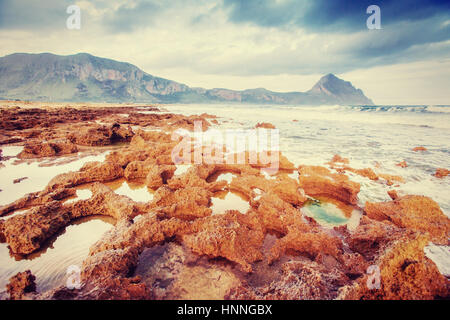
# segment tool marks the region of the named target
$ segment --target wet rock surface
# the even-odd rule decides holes
[[[450,174],[450,170],[443,168],[438,168],[435,173],[434,176],[438,178],[444,178]]]
[[[326,168],[317,166],[300,166],[298,170],[300,175],[299,176],[300,186],[305,190],[306,194],[313,196],[320,196],[322,195],[341,200],[346,203],[355,205],[357,202],[357,195],[360,190],[360,185],[349,180],[348,176],[341,174],[335,174],[331,172]]]
[[[200,257],[181,245],[171,242],[145,249],[140,256],[135,273],[141,276],[146,285],[151,288],[155,299],[194,299],[200,297],[207,299],[223,299],[229,290],[240,284],[240,280],[233,270],[231,266],[219,261],[213,261],[204,257]]]
[[[126,127],[114,122],[111,126],[99,125],[92,127],[81,127],[79,131],[69,134],[68,138],[72,143],[80,145],[89,146],[101,146],[108,145],[113,143],[122,142],[129,142],[134,134],[130,126]]]
[[[399,197],[392,201],[381,203],[366,203],[365,207],[365,211],[368,217],[380,221],[386,220],[390,221],[399,227],[424,233],[428,233],[430,237],[434,242],[439,243],[446,244],[450,233],[450,220],[441,210],[438,204],[428,197],[422,196],[406,195],[408,196]]]
[[[277,129],[276,128],[273,124],[269,123],[264,123],[264,122],[262,123],[256,123],[258,124],[254,127],[257,128],[273,129]]]
[[[10,279],[10,281],[7,287],[7,291],[10,296],[10,300],[18,300],[23,299],[26,294],[32,293],[36,292],[35,276],[32,274],[30,270],[23,271],[25,272],[20,272]]]
[[[28,143],[24,144],[24,149],[18,156],[19,158],[24,159],[37,158],[46,157],[50,157],[74,153],[78,152],[77,146],[68,140],[60,140],[60,141]]]
[[[411,150],[415,152],[423,151],[427,151],[427,148],[426,148],[422,146],[417,146],[419,147],[415,147]]]
[[[361,186],[346,175],[347,170],[372,180],[385,179],[387,184],[399,182],[403,178],[376,173],[372,168],[352,169],[347,158],[335,155],[329,164],[331,168],[301,165],[297,168],[280,152],[277,158],[278,171],[268,175],[262,171],[263,163],[250,161],[251,153],[242,154],[244,162],[239,164],[192,164],[184,173],[176,174],[177,166],[172,160],[171,153],[180,140],[172,140],[171,133],[178,128],[193,130],[195,121],[201,121],[205,130],[216,119],[210,115],[186,116],[159,112],[156,108],[144,114],[133,107],[82,109],[65,108],[58,110],[7,108],[1,114],[0,136],[5,140],[17,137],[38,141],[25,146],[20,158],[59,157],[77,148],[94,148],[119,143],[119,148],[110,152],[102,162],[88,162],[79,170],[56,175],[43,190],[29,194],[0,208],[0,217],[25,208],[25,213],[0,220],[0,241],[7,243],[12,254],[27,255],[36,251],[49,239],[77,218],[98,215],[113,217],[117,224],[92,245],[81,267],[81,286],[78,290],[61,287],[31,295],[33,299],[396,299],[432,299],[449,297],[448,281],[424,253],[424,248],[429,242],[447,246],[450,227],[449,220],[434,201],[424,196],[400,196],[394,191],[388,193],[393,200],[385,202],[367,202],[362,209],[357,206]],[[302,208],[308,201],[325,197],[363,213],[358,225],[352,229],[345,224],[334,227],[324,227],[313,218],[302,213]],[[238,192],[249,204],[247,212],[231,210],[218,214],[212,213],[212,199],[217,192]],[[140,202],[114,192],[107,184],[120,179],[154,189],[152,200]],[[25,271],[14,278],[8,288],[11,298],[20,299],[33,290],[33,276]],[[369,289],[367,268],[374,265],[379,268],[382,280],[379,289]],[[91,197],[69,202],[80,186],[91,191]],[[231,181],[215,180],[220,173],[234,173]],[[63,145],[53,148],[50,141],[62,141]]]
[[[439,299],[448,298],[449,292],[449,282],[439,271],[434,263],[425,256],[423,249],[429,240],[427,237],[416,235],[411,235],[389,243],[388,247],[375,261],[380,270],[380,279],[379,288],[367,286],[370,281],[369,275],[365,275],[356,281],[354,284],[340,288],[338,298],[343,299],[390,299],[394,300],[407,299]]]

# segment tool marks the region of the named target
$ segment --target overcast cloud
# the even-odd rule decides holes
[[[194,86],[240,89],[259,87],[280,91],[301,91],[309,89],[321,75],[331,72],[351,81],[377,103],[422,104],[450,104],[450,53],[450,1],[390,1],[262,0],[176,0],[168,1],[146,0],[123,1],[101,0],[88,1],[50,0],[40,1],[0,0],[0,56],[16,52],[51,52],[57,54],[71,54],[82,52],[133,63],[147,72]],[[368,30],[366,26],[366,7],[375,3],[381,7],[382,30]],[[66,30],[67,5],[76,4],[81,7],[82,23],[81,30]]]

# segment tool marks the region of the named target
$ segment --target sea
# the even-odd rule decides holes
[[[203,104],[185,104],[163,105],[168,111],[188,115],[208,113],[219,117],[219,128],[254,128],[258,122],[269,122],[279,130],[279,148],[288,159],[296,165],[325,165],[336,154],[349,159],[351,168],[372,168],[375,172],[402,176],[406,182],[397,186],[389,186],[382,181],[373,181],[349,172],[351,180],[361,183],[361,190],[359,194],[359,204],[362,208],[366,201],[390,201],[387,191],[394,189],[401,195],[411,194],[428,196],[437,202],[446,215],[450,217],[450,176],[440,179],[433,176],[437,168],[450,169],[450,106],[331,106],[295,106],[232,104],[211,105]],[[415,152],[411,149],[422,145],[428,151]],[[395,165],[405,160],[409,167],[403,168]]]

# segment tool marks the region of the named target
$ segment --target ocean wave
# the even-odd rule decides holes
[[[420,113],[441,113],[450,114],[450,105],[401,105],[403,106],[395,105],[360,105],[356,106],[330,105],[321,105],[319,106],[270,106],[273,108],[287,109],[296,108],[300,109],[304,111],[348,111],[369,112],[373,113],[386,112],[395,113],[399,112]]]
[[[378,106],[377,104],[373,106],[347,106],[346,108],[354,111],[369,112],[401,112],[424,113],[446,113],[446,114],[450,113],[450,106],[410,106],[382,105]]]
[[[450,106],[427,106],[427,111],[431,112],[442,113],[450,113]]]

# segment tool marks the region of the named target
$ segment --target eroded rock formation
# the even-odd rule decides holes
[[[18,273],[10,279],[10,281],[7,286],[7,291],[10,296],[10,300],[18,300],[23,299],[26,294],[36,292],[35,276],[31,272],[30,270],[26,270],[26,271]]]
[[[450,174],[450,170],[443,168],[438,168],[435,173],[434,176],[438,178],[443,178],[449,175]]]
[[[256,123],[258,124],[254,127],[257,128],[273,129],[277,129],[276,128],[273,124],[269,123],[261,122],[263,123]]]
[[[326,196],[340,200],[346,203],[355,205],[357,202],[357,195],[360,190],[360,185],[349,180],[348,176],[341,174],[335,174],[330,172],[327,168],[316,166],[300,166],[298,169],[300,186],[304,189],[305,193],[311,196]]]
[[[41,142],[36,143],[34,142],[25,144],[24,149],[18,156],[19,158],[24,159],[46,157],[50,157],[74,153],[78,152],[77,146],[68,140],[59,140],[61,141]]]
[[[437,203],[428,197],[422,196],[407,195],[396,199],[390,202],[374,203],[367,202],[364,209],[368,217],[380,221],[387,220],[392,222],[398,226],[406,229],[429,234],[432,240],[438,243],[447,244],[450,233],[450,220],[442,211]]]
[[[103,162],[88,162],[78,171],[64,173],[54,177],[42,191],[29,194],[0,208],[0,217],[24,208],[28,211],[0,221],[0,241],[7,242],[12,254],[26,255],[39,250],[45,241],[78,218],[93,215],[112,216],[117,223],[93,245],[82,265],[81,288],[72,290],[62,287],[32,295],[38,299],[169,299],[173,298],[256,299],[428,299],[449,297],[448,280],[441,275],[434,263],[423,254],[426,243],[448,244],[450,222],[434,201],[422,196],[400,196],[393,190],[388,191],[393,201],[366,204],[358,225],[352,230],[345,225],[329,228],[304,215],[301,209],[310,197],[327,197],[348,207],[351,211],[357,208],[360,185],[347,176],[346,171],[374,180],[384,179],[388,184],[403,181],[402,177],[379,174],[370,168],[354,169],[349,166],[349,160],[336,154],[329,164],[331,168],[301,165],[297,169],[282,153],[265,155],[275,159],[277,170],[268,174],[260,170],[266,166],[261,155],[250,152],[231,155],[245,160],[238,164],[192,164],[184,172],[176,174],[179,166],[172,162],[171,152],[179,140],[173,141],[170,133],[179,128],[193,130],[197,120],[205,131],[215,119],[210,115],[186,116],[158,112],[140,113],[133,107],[118,107],[118,110],[98,109],[73,110],[68,108],[59,111],[12,108],[3,113],[0,134],[10,140],[15,136],[42,142],[65,138],[68,145],[81,149],[121,142],[120,148],[111,151]],[[212,199],[216,192],[231,191],[241,194],[250,203],[247,213],[229,210],[222,214],[212,214]],[[126,196],[117,194],[105,184],[119,179],[139,183],[154,190],[153,199],[146,202],[137,202]],[[25,298],[24,293],[34,291],[32,274],[26,272],[17,275],[8,287],[12,299]],[[25,147],[21,157],[59,156],[64,153],[38,143]],[[367,272],[369,266],[378,266],[382,280],[379,289],[369,289],[366,285],[371,276]],[[91,190],[92,195],[89,199],[69,201],[80,187]],[[234,173],[231,182],[216,179],[222,173]]]

